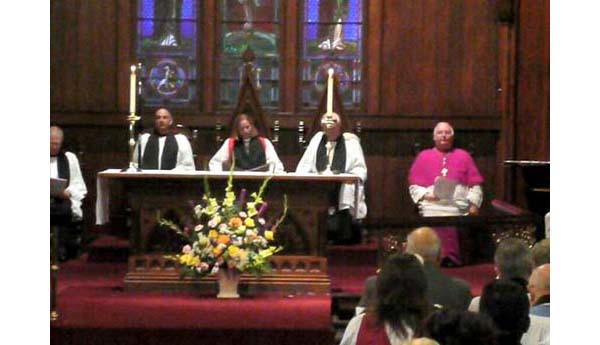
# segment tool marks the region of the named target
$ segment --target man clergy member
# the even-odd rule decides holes
[[[367,215],[367,207],[365,201],[364,186],[367,176],[367,168],[359,138],[354,134],[347,132],[342,133],[342,124],[340,116],[335,113],[326,113],[321,118],[321,130],[313,136],[296,169],[296,173],[312,173],[329,174],[344,173],[353,174],[361,178],[358,187],[358,200],[355,200],[355,184],[342,184],[339,193],[337,211],[347,214],[352,217],[354,223],[351,230],[342,227],[342,231],[351,231],[351,233],[337,234],[344,242],[356,242],[360,237],[360,231],[357,223]],[[358,205],[355,211],[355,204]]]
[[[161,108],[156,111],[154,118],[154,128],[152,133],[145,133],[141,135],[137,146],[134,151],[133,160],[136,164],[139,160],[139,154],[138,150],[140,146],[142,154],[140,168],[151,170],[195,170],[195,167],[191,145],[185,135],[176,133],[173,129],[173,119],[171,113],[165,108]]]
[[[483,199],[481,185],[484,180],[471,156],[467,151],[454,147],[454,130],[448,122],[439,122],[435,127],[433,133],[433,139],[435,147],[421,151],[411,166],[408,178],[409,190],[412,199],[418,206],[421,216],[448,216],[477,215]],[[436,231],[442,240],[442,261],[450,265],[461,265],[458,234],[457,229],[453,227],[437,227]],[[442,198],[435,193],[435,186],[439,178],[448,181],[445,186],[454,185],[452,194],[447,198]]]

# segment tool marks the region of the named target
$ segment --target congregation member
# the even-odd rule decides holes
[[[508,238],[503,240],[499,243],[494,256],[494,269],[497,275],[496,279],[500,279],[511,280],[517,283],[526,289],[533,267],[533,256],[529,247],[524,241],[516,238]],[[469,306],[468,310],[474,312],[479,312],[480,297],[478,296],[473,298]]]
[[[544,264],[535,268],[530,277],[528,286],[530,305],[530,315],[531,325],[521,340],[523,345],[550,345],[550,264]]]
[[[541,265],[550,263],[550,238],[545,238],[535,244],[532,250],[533,258],[535,267],[541,266]]]
[[[254,118],[246,114],[242,113],[235,117],[230,137],[226,139],[221,147],[213,157],[209,160],[209,171],[218,171],[229,170],[234,159],[235,161],[235,170],[260,170],[269,171],[277,173],[284,173],[284,167],[278,156],[273,144],[269,139],[259,135]]]
[[[423,268],[427,281],[427,299],[429,303],[443,309],[467,310],[471,300],[471,296],[469,284],[462,279],[446,276],[440,269],[441,241],[434,229],[427,227],[422,227],[414,230],[407,236],[405,253],[417,255],[423,259]],[[376,300],[375,294],[375,290],[377,276],[372,276],[366,279],[364,291],[356,309],[358,315],[361,312]]]
[[[420,152],[417,156],[410,169],[408,178],[410,197],[417,206],[421,215],[426,217],[435,216],[450,216],[477,215],[482,204],[483,196],[481,185],[484,180],[471,156],[467,151],[454,147],[454,130],[448,122],[440,122],[434,128],[433,135],[434,147]],[[435,227],[442,241],[442,258],[447,265],[461,265],[458,231],[455,227]]]
[[[498,332],[496,338],[496,345],[522,345],[521,340],[524,333],[528,330],[530,325],[529,308],[529,303],[526,289],[520,284],[512,280],[503,279],[499,279],[490,282],[483,288],[480,307],[480,313],[487,315],[493,320]]]
[[[173,127],[173,118],[169,110],[165,108],[160,108],[155,112],[154,121],[154,127],[152,132],[142,134],[134,151],[133,158],[133,163],[139,163],[140,153],[137,151],[141,148],[141,164],[139,165],[142,170],[195,170],[195,165],[191,146],[186,136],[175,131]]]
[[[473,345],[494,345],[497,334],[497,331],[494,323],[488,315],[456,310],[438,310],[430,315],[424,322],[423,332],[425,336],[429,337],[444,345],[462,345],[466,344]]]
[[[81,206],[83,200],[87,193],[87,189],[81,173],[79,162],[77,156],[71,152],[62,150],[64,134],[61,128],[53,125],[50,129],[50,178],[58,178],[66,180],[66,188],[51,192],[50,203],[50,213],[51,225],[57,227],[58,231],[58,259],[62,261],[77,257],[81,249],[81,228],[76,225],[82,221],[83,215]]]
[[[356,175],[361,179],[358,185],[357,197],[355,194],[355,183],[349,183],[342,184],[337,199],[337,209],[329,214],[337,212],[341,219],[351,219],[353,224],[340,227],[342,233],[334,234],[328,234],[329,239],[334,235],[341,242],[357,243],[360,239],[360,220],[366,217],[367,211],[365,200],[364,186],[367,176],[367,168],[359,138],[355,134],[342,131],[342,120],[337,113],[325,114],[321,118],[321,130],[312,137],[309,144],[296,168],[296,173],[308,173],[331,174],[344,173]],[[358,206],[355,210],[355,201]]]
[[[388,258],[382,268],[376,283],[376,302],[364,313],[354,316],[348,324],[341,341],[340,345],[371,344],[385,344],[396,345],[409,343],[420,331],[420,324],[432,309],[426,299],[427,281],[421,264],[415,255],[407,254],[397,254]]]

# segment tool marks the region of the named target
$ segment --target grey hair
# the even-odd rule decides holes
[[[532,251],[533,258],[535,267],[537,267],[550,262],[550,239],[546,238],[536,243],[533,248]]]
[[[454,136],[454,130],[452,126],[447,122],[441,121],[443,122],[438,122],[434,128],[433,131],[433,135],[435,135],[436,130],[440,124],[446,124],[450,127],[451,131],[451,135]]]
[[[60,127],[56,126],[51,126],[50,129],[50,135],[55,134],[59,135],[62,138],[64,138],[64,134],[62,129]]]
[[[531,274],[533,267],[533,256],[531,251],[527,244],[523,241],[515,238],[508,238],[499,243],[494,256],[494,260],[499,272],[500,278],[507,279],[519,278],[527,280]]]

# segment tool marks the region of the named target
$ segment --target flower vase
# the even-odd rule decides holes
[[[239,298],[238,289],[239,282],[241,274],[237,269],[222,269],[218,271],[218,281],[219,291],[216,298]]]

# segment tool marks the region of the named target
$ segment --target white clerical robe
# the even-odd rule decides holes
[[[229,153],[229,149],[230,141],[235,139],[229,138],[224,141],[223,144],[214,156],[210,159],[209,164],[209,171],[223,171],[223,163],[230,161]],[[268,139],[264,137],[266,162],[269,166],[269,172],[272,172],[274,166],[274,173],[285,173],[284,167],[276,152],[272,142]]]
[[[357,219],[363,219],[367,213],[367,207],[365,202],[364,187],[364,183],[367,177],[367,168],[359,138],[355,135],[351,133],[343,133],[346,151],[345,173],[357,175],[362,180],[359,182]],[[324,132],[320,131],[313,136],[296,169],[296,173],[318,173],[316,168],[317,150],[321,141]],[[350,214],[354,216],[355,194],[355,184],[342,184],[339,195],[339,203],[338,210],[349,209]],[[325,173],[332,174],[328,168]],[[331,165],[332,154],[328,161]]]
[[[82,212],[81,205],[83,200],[87,193],[87,189],[81,173],[79,163],[76,155],[70,152],[64,152],[69,164],[69,184],[65,190],[70,193],[71,208],[73,217],[76,221],[82,219]],[[58,170],[57,157],[50,157],[50,178],[58,178]]]
[[[175,134],[174,136],[177,142],[178,148],[176,167],[172,170],[195,170],[195,165],[191,146],[186,136],[182,134]],[[166,136],[160,136],[158,139],[159,148],[158,165],[158,170],[160,170],[161,160],[164,147],[165,146]],[[150,135],[149,133],[145,133],[140,136],[140,138],[142,153],[143,154]],[[137,164],[139,156],[138,151],[139,143],[137,144],[134,150],[133,162]]]

